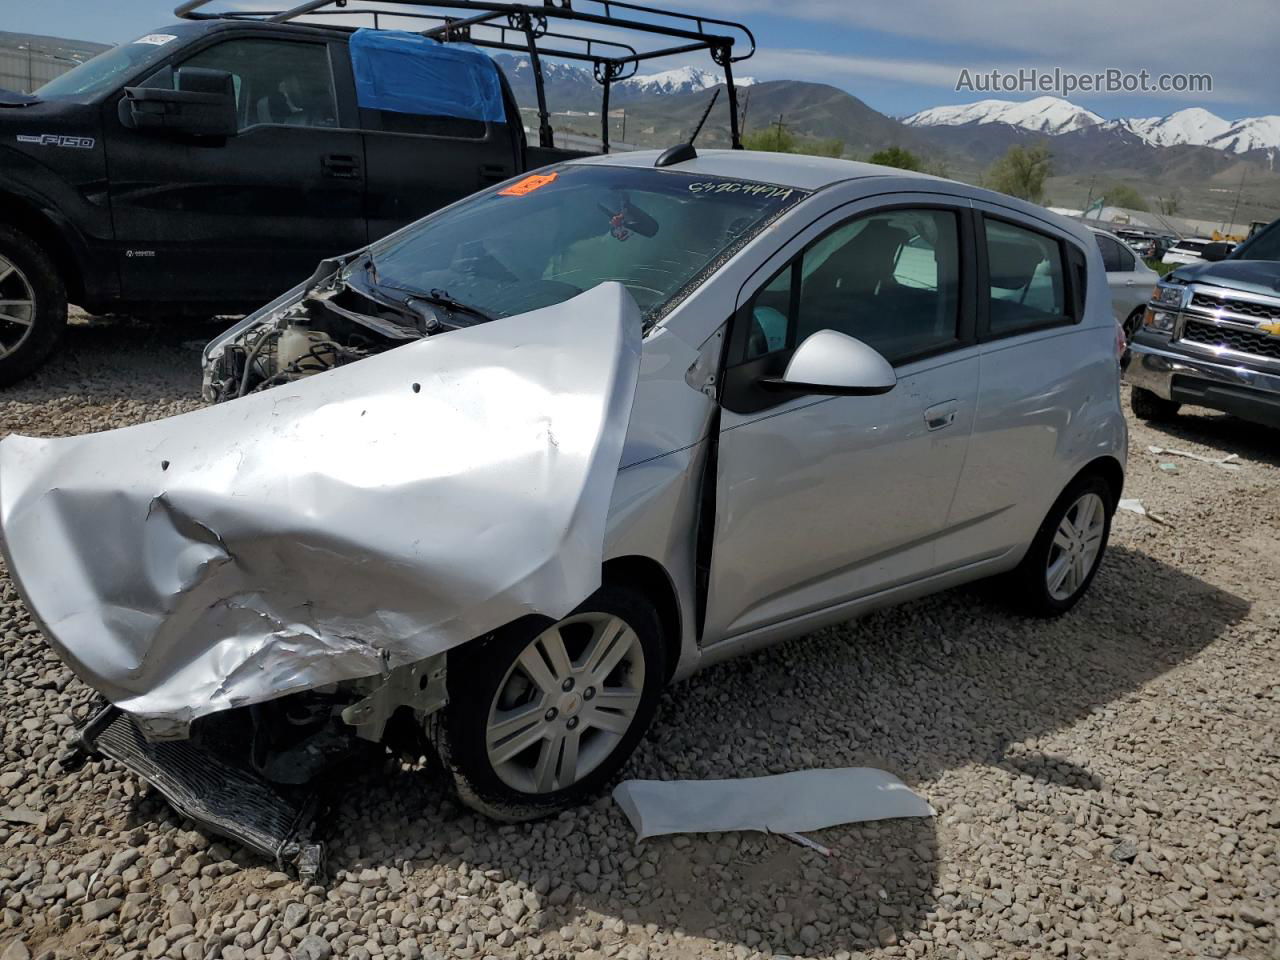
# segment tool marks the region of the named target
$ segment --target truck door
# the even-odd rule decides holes
[[[236,93],[239,133],[222,141],[205,141],[125,128],[113,100],[106,109],[109,186],[122,285],[125,299],[247,305],[267,300],[309,276],[319,260],[365,244],[363,147],[360,133],[341,124],[353,98],[343,44],[318,38],[264,36],[258,29],[253,36],[217,34],[208,43],[183,51],[145,85],[172,85],[175,71],[186,66],[229,71]]]
[[[517,111],[494,60],[480,52],[397,31],[359,30],[352,35],[349,49],[364,138],[367,168],[366,213],[371,241],[470,194],[515,175],[522,169],[523,136]]]

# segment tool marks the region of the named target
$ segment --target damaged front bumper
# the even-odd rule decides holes
[[[328,372],[177,417],[82,437],[45,439],[11,436],[0,443],[0,523],[10,573],[47,638],[78,676],[130,716],[147,741],[183,740],[198,717],[354,681],[365,684],[342,717],[368,740],[379,734],[392,709],[410,700],[424,661],[526,614],[563,617],[599,585],[607,517],[637,383],[642,319],[626,288],[610,283],[546,309],[425,339]]]

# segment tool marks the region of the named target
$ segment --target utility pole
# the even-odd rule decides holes
[[[1086,215],[1092,204],[1092,196],[1096,179],[1096,174],[1091,177],[1090,181],[1089,190],[1084,210]]]
[[[779,113],[776,126],[776,131],[775,148],[781,153],[783,141],[782,139],[784,127],[783,120],[783,114]]]
[[[624,106],[622,110],[621,126],[620,141],[625,142],[626,140],[626,110]]]
[[[1241,179],[1233,205],[1230,221],[1224,226],[1223,233],[1227,234],[1230,228],[1234,227],[1234,223],[1245,179],[1245,171],[1242,169]]]
[[[751,88],[749,85],[746,89],[744,99],[740,123],[740,128],[744,137],[747,129],[746,126],[751,93]]]

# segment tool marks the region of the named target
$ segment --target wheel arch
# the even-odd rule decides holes
[[[85,291],[84,277],[78,260],[67,237],[55,222],[28,200],[9,191],[0,190],[0,224],[14,228],[29,236],[39,244],[53,261],[65,286],[69,302],[83,303]]]
[[[605,560],[602,571],[602,583],[637,587],[654,604],[662,630],[666,658],[665,671],[667,681],[674,674],[682,649],[681,613],[676,588],[668,573],[662,565],[652,558],[638,555],[631,555]]]
[[[1072,478],[1068,486],[1073,484],[1086,475],[1099,475],[1106,482],[1112,493],[1112,505],[1113,509],[1120,498],[1123,490],[1124,478],[1124,469],[1120,463],[1114,456],[1104,455],[1091,461],[1079,470]]]

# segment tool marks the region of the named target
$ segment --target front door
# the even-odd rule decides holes
[[[309,276],[320,259],[365,245],[363,147],[360,131],[340,127],[337,92],[329,42],[232,35],[192,52],[185,51],[146,83],[172,84],[175,71],[187,66],[229,71],[234,76],[240,132],[222,142],[199,142],[124,128],[117,117],[115,101],[107,105],[107,152],[111,202],[124,296],[141,300],[250,304],[270,299]]]
[[[823,230],[757,290],[747,289],[733,325],[718,452],[718,489],[705,636],[714,643],[926,576],[937,569],[935,541],[943,534],[968,443],[978,386],[978,360],[973,342],[970,262],[971,230],[968,210],[962,207],[898,205],[863,212]],[[899,382],[889,393],[870,397],[776,396],[754,386],[760,377],[780,375],[795,347],[810,334],[829,328],[859,339],[880,351],[896,368]]]

